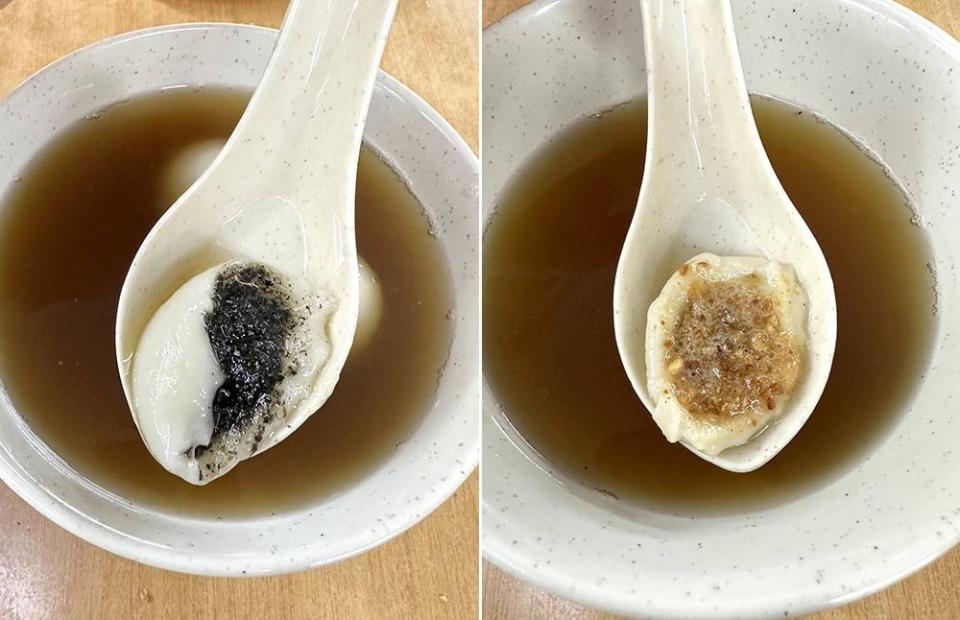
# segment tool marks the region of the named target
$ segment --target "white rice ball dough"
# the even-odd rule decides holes
[[[679,441],[713,456],[728,448],[744,444],[781,416],[801,373],[806,340],[807,298],[791,267],[757,257],[716,256],[705,252],[685,262],[670,278],[648,310],[645,350],[649,393],[656,406],[651,415],[671,443]]]

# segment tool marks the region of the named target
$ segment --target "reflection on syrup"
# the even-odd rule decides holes
[[[502,196],[484,239],[484,372],[514,428],[562,475],[628,502],[656,510],[685,513],[730,513],[786,501],[807,493],[859,463],[889,433],[921,379],[934,332],[932,279],[926,267],[931,257],[922,231],[912,224],[904,196],[877,165],[836,129],[784,103],[755,99],[754,108],[762,139],[782,184],[822,246],[833,275],[838,303],[838,343],[831,376],[819,405],[801,432],[782,453],[758,471],[747,474],[730,473],[704,462],[683,447],[666,441],[636,396],[621,365],[614,338],[611,303],[616,264],[635,204],[642,175],[646,130],[646,106],[635,102],[578,123],[518,173]]]

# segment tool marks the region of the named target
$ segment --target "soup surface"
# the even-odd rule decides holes
[[[823,248],[834,279],[838,305],[838,341],[832,373],[820,403],[800,433],[784,451],[761,469],[746,475],[727,472],[701,460],[680,445],[667,442],[635,394],[623,370],[615,342],[611,306],[616,265],[636,202],[643,171],[646,134],[646,106],[638,101],[580,121],[532,157],[501,195],[484,238],[484,371],[509,420],[522,437],[565,479],[648,509],[686,514],[743,512],[800,497],[859,463],[889,433],[921,380],[933,338],[935,298],[927,239],[915,221],[904,194],[877,163],[844,134],[811,114],[778,101],[757,98],[752,101],[763,142],[784,187]]]
[[[377,274],[383,288],[383,318],[368,345],[349,358],[332,398],[294,434],[272,449],[240,464],[234,471],[202,488],[193,486],[166,472],[148,453],[133,422],[120,385],[114,351],[114,327],[118,297],[128,267],[143,238],[173,198],[162,180],[167,166],[183,150],[205,140],[227,138],[241,115],[250,92],[184,88],[130,99],[68,129],[28,166],[0,206],[0,377],[14,404],[37,435],[73,468],[102,487],[125,498],[171,510],[203,515],[254,515],[301,505],[335,493],[374,470],[404,440],[433,402],[437,377],[448,353],[452,333],[450,281],[442,246],[431,234],[429,218],[400,178],[375,153],[364,147],[360,158],[356,203],[358,250]]]

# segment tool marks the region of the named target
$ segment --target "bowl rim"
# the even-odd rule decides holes
[[[482,530],[481,551],[484,558],[510,575],[556,596],[611,613],[632,615],[641,614],[661,618],[687,618],[700,610],[652,600],[645,603],[639,596],[632,602],[606,595],[596,589],[572,589],[579,584],[560,571],[531,568],[517,561],[518,555],[507,537],[495,530]],[[783,596],[778,600],[782,610],[789,606],[790,616],[807,614],[844,605],[880,591],[918,571],[936,560],[960,542],[960,529],[935,541],[923,553],[872,582],[835,597],[817,600],[803,595]],[[886,17],[916,37],[920,37],[934,44],[960,63],[960,42],[931,21],[893,0],[836,0],[844,4],[858,5]],[[484,40],[507,40],[501,31],[532,19],[567,0],[534,0],[514,11],[502,16],[483,29]],[[769,607],[740,603],[736,611],[729,608],[713,613],[710,617],[763,617],[771,612]],[[505,433],[512,450],[516,450],[529,459],[493,417],[485,402],[481,414],[483,427],[498,427],[496,432]],[[495,210],[481,215],[481,225],[485,227]],[[481,492],[481,516],[489,508]],[[484,395],[493,394],[484,376]],[[523,167],[525,160],[511,168],[515,171]]]
[[[199,553],[161,546],[128,535],[104,524],[68,504],[52,491],[41,486],[26,473],[17,461],[10,461],[6,449],[0,444],[0,480],[40,514],[70,533],[102,549],[129,560],[167,570],[196,575],[236,577],[286,574],[332,564],[362,554],[391,540],[416,525],[432,513],[462,485],[479,465],[479,430],[474,438],[465,438],[457,455],[463,467],[455,468],[438,484],[420,494],[421,500],[414,510],[407,511],[409,517],[395,528],[378,532],[361,545],[344,553],[320,559],[304,552],[310,547],[292,548],[286,553],[235,556],[223,554]],[[279,29],[251,24],[206,21],[163,24],[124,32],[96,40],[55,59],[30,75],[0,98],[1,104],[24,91],[38,78],[72,59],[95,50],[147,36],[187,31],[240,30],[277,36]],[[405,84],[382,69],[378,69],[376,85],[386,89],[433,125],[475,176],[479,174],[479,159],[461,135],[425,100]],[[1,406],[16,414],[16,423],[37,440],[34,444],[49,450],[22,418],[6,393],[2,391],[0,395]],[[190,516],[169,515],[170,519],[195,520]],[[77,472],[84,483],[91,482]],[[248,518],[236,522],[250,523]]]

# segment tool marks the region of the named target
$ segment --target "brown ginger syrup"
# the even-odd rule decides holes
[[[838,305],[838,340],[832,374],[818,407],[797,437],[770,463],[750,474],[729,473],[703,461],[678,444],[668,444],[634,392],[623,370],[615,343],[611,304],[616,264],[636,202],[643,170],[647,115],[644,102],[634,102],[577,122],[532,158],[502,193],[484,238],[483,321],[484,372],[511,425],[563,480],[595,489],[626,504],[659,511],[684,514],[738,513],[789,501],[810,492],[858,464],[891,432],[922,378],[935,331],[935,295],[928,265],[932,259],[925,235],[911,220],[913,214],[903,193],[880,166],[843,133],[809,113],[777,101],[754,98],[754,109],[763,142],[782,184],[821,244],[834,278]]]
[[[198,141],[228,137],[249,99],[249,91],[187,88],[141,96],[108,108],[97,117],[70,126],[30,163],[0,205],[0,378],[15,406],[34,432],[71,467],[101,487],[131,501],[196,515],[253,516],[315,502],[339,491],[371,472],[405,439],[432,404],[437,377],[448,353],[452,329],[448,316],[452,301],[448,271],[441,243],[430,234],[431,225],[415,197],[384,161],[365,147],[360,158],[356,202],[358,249],[381,281],[384,312],[378,329],[365,349],[350,356],[332,398],[289,438],[204,487],[195,487],[166,472],[148,453],[131,418],[119,381],[114,350],[114,327],[118,297],[126,271],[142,239],[171,201],[161,184],[164,168],[181,150]]]

